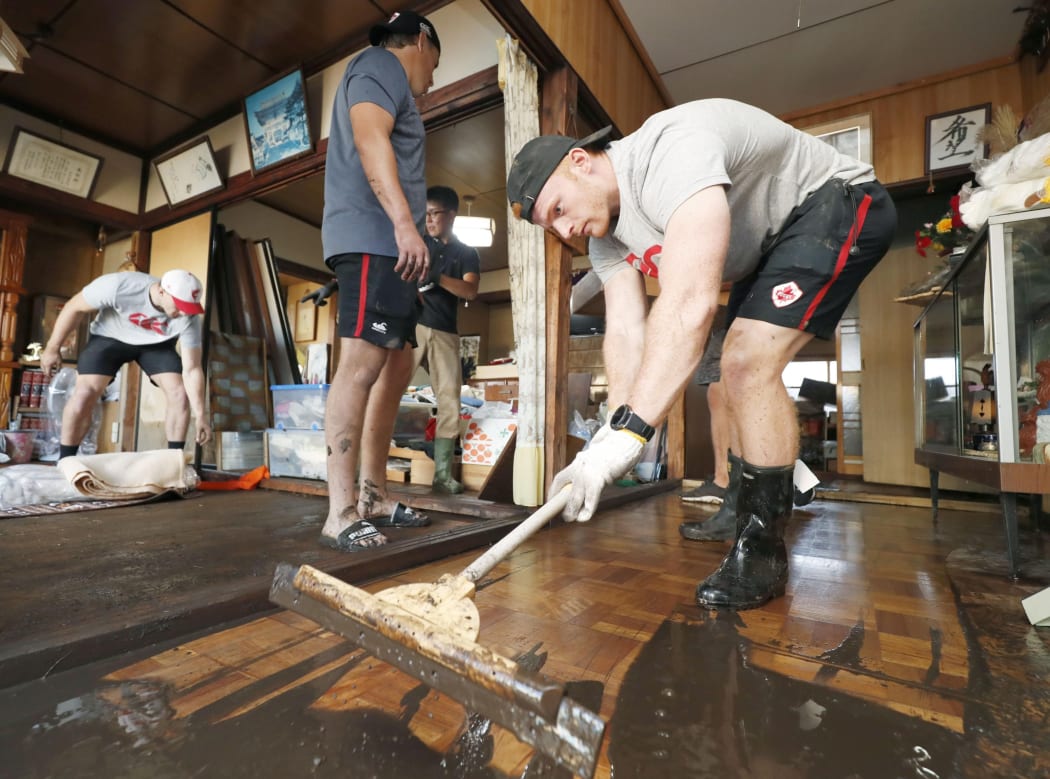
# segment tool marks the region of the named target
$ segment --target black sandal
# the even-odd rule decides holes
[[[368,517],[367,521],[378,527],[408,528],[423,527],[431,524],[428,516],[397,501],[388,517]]]
[[[387,543],[387,539],[376,528],[371,522],[364,520],[357,520],[342,531],[336,539],[322,534],[319,542],[324,546],[341,551],[362,551],[378,547]],[[361,543],[370,540],[381,537],[382,542],[377,544]]]

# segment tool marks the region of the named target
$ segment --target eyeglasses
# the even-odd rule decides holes
[[[439,210],[430,210],[426,211],[426,219],[436,218],[441,215],[447,214],[449,210],[441,209]]]

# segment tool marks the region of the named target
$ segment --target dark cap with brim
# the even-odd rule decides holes
[[[421,32],[425,33],[436,49],[440,52],[441,48],[440,42],[434,26],[426,17],[411,11],[405,11],[394,13],[387,22],[375,25],[370,29],[369,40],[372,46],[380,46],[391,35],[406,35],[417,36]]]
[[[612,126],[608,126],[580,140],[558,135],[546,135],[535,138],[526,143],[514,158],[507,182],[508,199],[516,216],[530,222],[537,197],[554,171],[567,154],[574,148],[604,147],[612,133]]]

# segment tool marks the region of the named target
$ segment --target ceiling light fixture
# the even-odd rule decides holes
[[[469,246],[480,248],[492,246],[495,227],[494,220],[490,218],[470,216],[471,208],[475,198],[468,195],[461,198],[467,205],[467,216],[456,216],[453,225],[453,232],[460,241]]]
[[[9,25],[0,18],[0,70],[10,72],[23,73],[23,61],[30,56],[16,34]]]

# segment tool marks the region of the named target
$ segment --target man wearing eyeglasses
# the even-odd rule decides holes
[[[425,361],[437,402],[437,415],[434,448],[435,473],[432,485],[433,491],[454,494],[462,493],[463,485],[453,477],[452,466],[456,441],[459,435],[460,391],[463,379],[457,320],[460,300],[468,301],[476,299],[480,277],[480,259],[476,250],[457,239],[452,231],[459,204],[458,193],[446,186],[432,186],[427,191],[426,225],[431,264],[430,274],[420,285],[422,309],[416,329],[416,347],[413,353],[415,369]]]

